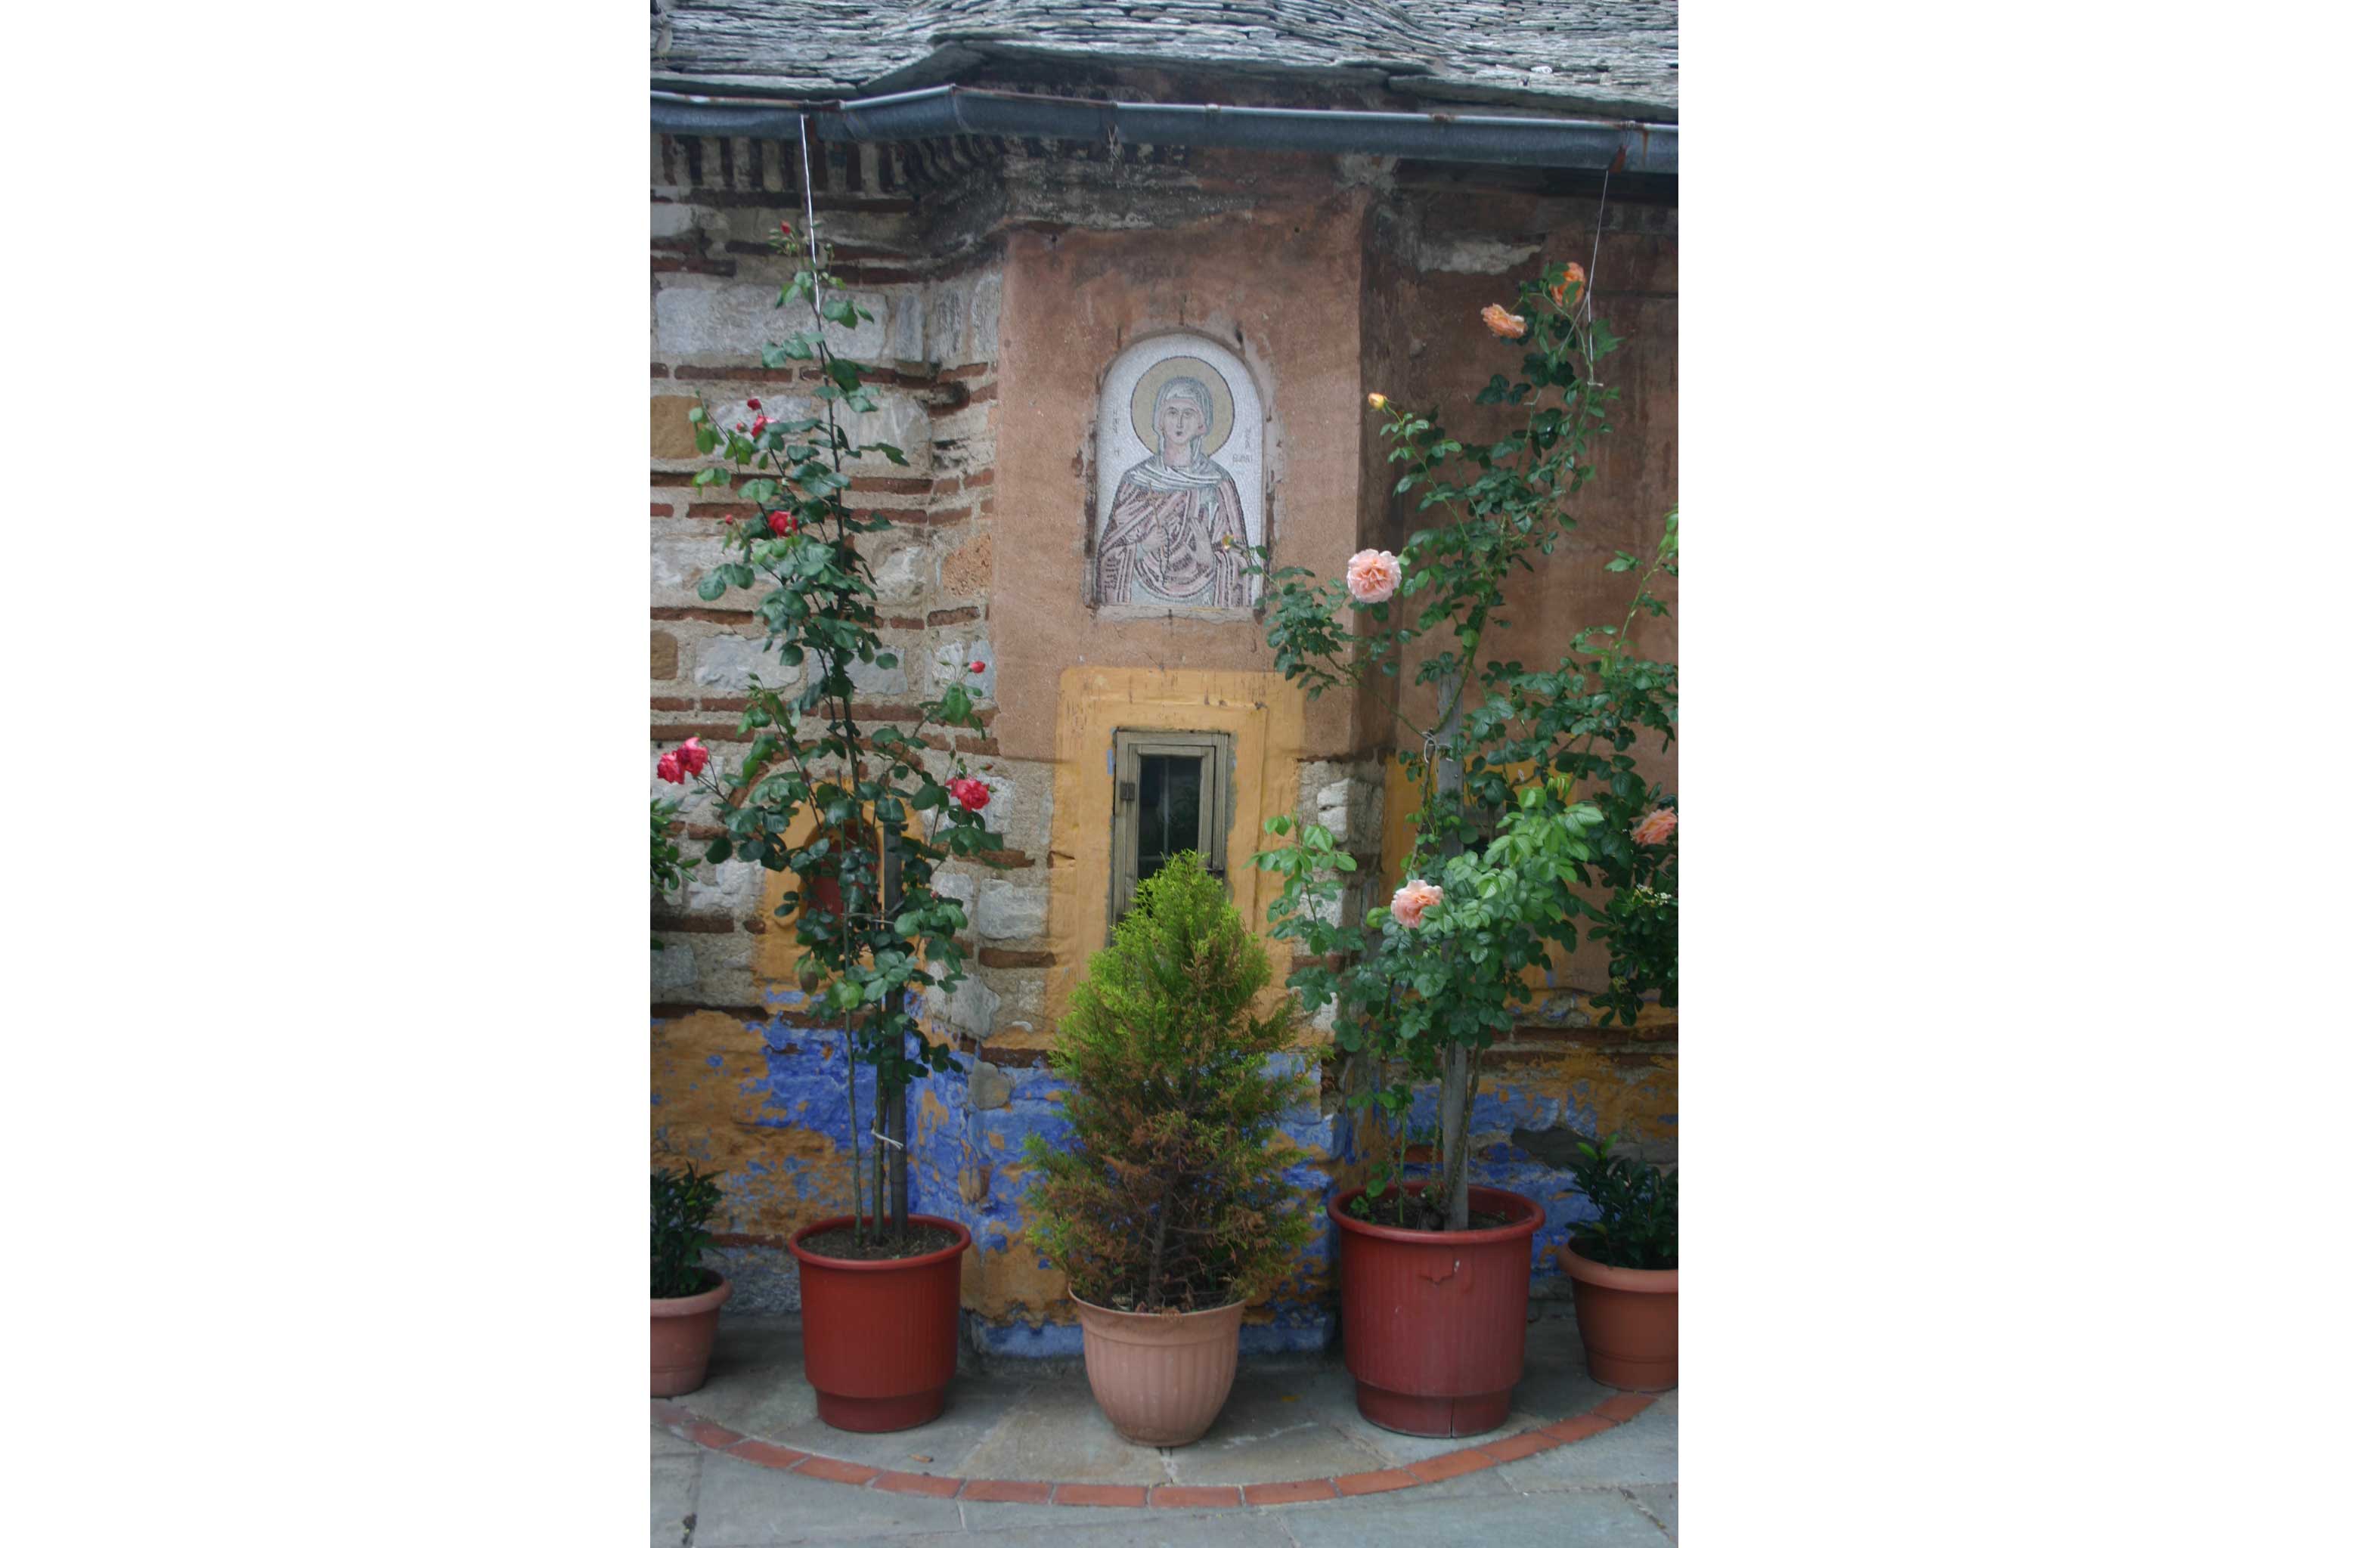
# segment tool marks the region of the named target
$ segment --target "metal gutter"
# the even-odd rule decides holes
[[[1630,173],[1678,175],[1678,125],[1451,114],[1411,114],[1172,103],[1142,103],[1035,95],[945,86],[868,99],[798,105],[760,98],[723,98],[652,91],[650,120],[655,131],[678,135],[793,139],[803,117],[820,139],[836,141],[906,140],[965,135],[1376,155],[1456,162],[1597,169],[1623,165]]]

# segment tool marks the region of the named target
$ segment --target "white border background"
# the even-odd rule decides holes
[[[1684,1487],[1697,1543],[2328,1542],[2368,1530],[2372,1022],[2372,301],[2365,18],[2350,8],[2025,5],[1985,12],[1876,5],[1697,10],[1685,29],[1684,330],[1689,1039]],[[7,427],[18,490],[8,616],[15,679],[15,1281],[27,1304],[16,1518],[27,1542],[608,1542],[631,1534],[647,1478],[639,1281],[647,1090],[638,778],[617,750],[645,736],[646,17],[549,2],[428,15],[258,3],[235,17],[152,4],[28,13],[12,39],[40,80],[5,108],[36,179],[18,200],[19,316]]]

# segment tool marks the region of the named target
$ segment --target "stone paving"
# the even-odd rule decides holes
[[[676,1401],[685,1421],[652,1429],[651,1524],[655,1548],[759,1548],[791,1542],[893,1543],[949,1533],[1015,1544],[1439,1543],[1515,1534],[1548,1542],[1659,1545],[1677,1542],[1677,1393],[1645,1400],[1622,1397],[1588,1380],[1570,1318],[1548,1312],[1530,1327],[1526,1372],[1509,1423],[1486,1436],[1429,1440],[1377,1430],[1355,1414],[1352,1384],[1338,1361],[1244,1362],[1230,1402],[1208,1436],[1191,1447],[1146,1449],[1118,1439],[1091,1399],[1077,1364],[975,1370],[965,1361],[943,1417],[917,1430],[870,1437],[822,1425],[802,1372],[797,1317],[725,1319],[706,1387]]]

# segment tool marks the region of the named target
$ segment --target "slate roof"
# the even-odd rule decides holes
[[[942,84],[1007,61],[1187,67],[1383,88],[1389,93],[1427,101],[1512,103],[1555,113],[1593,113],[1662,121],[1677,119],[1677,0],[652,0],[652,84],[666,89],[853,98]]]

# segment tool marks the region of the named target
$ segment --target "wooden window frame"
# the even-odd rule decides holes
[[[1117,729],[1112,742],[1111,893],[1109,917],[1111,926],[1129,911],[1137,888],[1139,792],[1143,785],[1141,759],[1146,756],[1194,756],[1201,759],[1199,842],[1211,874],[1228,877],[1228,845],[1234,786],[1232,736],[1227,732]]]

